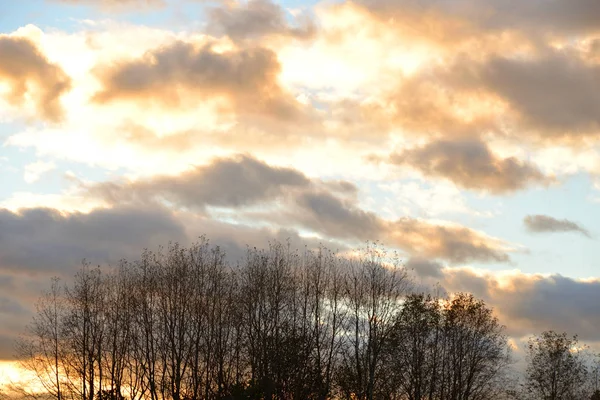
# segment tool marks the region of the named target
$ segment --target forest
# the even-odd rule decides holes
[[[16,345],[19,363],[33,375],[31,387],[11,387],[11,395],[34,399],[75,400],[205,400],[245,399],[466,400],[519,399],[562,400],[600,399],[597,362],[592,353],[573,336],[548,330],[530,338],[522,361],[517,358],[504,326],[484,301],[466,293],[441,294],[439,288],[418,288],[398,256],[374,244],[355,252],[338,253],[325,249],[294,251],[286,243],[273,243],[265,249],[249,248],[246,257],[235,264],[228,261],[225,252],[204,238],[188,248],[175,243],[155,252],[145,250],[137,260],[123,260],[113,267],[94,267],[85,261],[77,274],[68,281],[54,278],[36,305],[36,315]]]

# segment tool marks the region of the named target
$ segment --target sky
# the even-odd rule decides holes
[[[596,0],[419,0],[291,1],[250,0],[28,0],[0,2],[0,360],[13,360],[13,342],[33,315],[36,300],[54,276],[71,277],[83,260],[112,266],[122,258],[135,259],[144,248],[155,249],[172,241],[189,244],[202,235],[226,249],[232,260],[241,259],[247,246],[265,247],[270,240],[288,240],[295,247],[324,245],[342,252],[375,240],[398,253],[421,285],[438,285],[449,293],[468,290],[492,305],[510,336],[518,339],[548,329],[578,334],[582,341],[600,344],[600,242],[600,193],[600,3]]]

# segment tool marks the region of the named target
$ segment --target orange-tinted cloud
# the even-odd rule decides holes
[[[458,141],[435,141],[423,146],[390,155],[389,162],[398,165],[407,165],[419,171],[427,177],[444,178],[462,187],[475,190],[488,191],[495,194],[509,193],[536,184],[547,184],[553,180],[546,176],[535,166],[512,157],[502,158],[495,155],[484,142],[476,140],[460,140]]]
[[[222,6],[208,9],[208,32],[218,35],[226,35],[236,41],[241,41],[257,39],[268,36],[285,36],[302,39],[310,38],[315,34],[316,28],[314,22],[306,16],[300,18],[298,26],[291,26],[288,22],[285,10],[280,5],[267,0],[251,0],[243,3],[228,2]]]
[[[359,0],[352,3],[367,12],[389,23],[413,29],[419,35],[445,41],[467,38],[474,35],[490,33],[496,35],[506,31],[522,31],[530,35],[567,36],[582,35],[600,32],[600,7],[595,0],[574,0],[570,1],[554,0],[505,2],[507,0],[493,0],[482,2],[475,0],[452,0],[448,1],[430,0],[419,1],[405,0]]]
[[[161,7],[165,5],[165,0],[48,0],[52,2],[77,5],[86,5],[97,6],[106,11],[114,11],[139,9],[140,7],[145,8],[150,8]]]
[[[259,47],[219,52],[210,44],[199,46],[181,41],[176,41],[170,45],[152,50],[140,59],[120,62],[112,65],[98,67],[96,70],[104,88],[94,96],[97,103],[108,103],[121,100],[137,102],[141,104],[153,104],[168,108],[192,108],[199,103],[208,100],[217,101],[224,111],[248,115],[255,115],[290,122],[302,117],[302,106],[294,98],[280,87],[277,81],[280,68],[276,55],[273,51]]]
[[[548,50],[538,57],[523,58],[494,56],[481,63],[464,57],[451,66],[444,76],[449,88],[457,90],[483,91],[496,96],[510,108],[516,117],[517,126],[529,130],[535,130],[541,137],[556,137],[561,138],[583,136],[597,137],[600,133],[600,67],[583,60],[578,53],[567,50]]]
[[[453,263],[461,263],[474,261],[487,262],[510,262],[507,243],[460,225],[442,225],[414,218],[406,217],[395,220],[387,220],[380,217],[374,212],[362,210],[352,199],[345,199],[325,191],[307,191],[294,197],[299,210],[290,210],[286,215],[291,221],[329,237],[335,237],[357,241],[378,240],[389,246],[399,248],[415,257],[447,260]]]
[[[63,115],[63,109],[60,102],[61,95],[70,89],[71,80],[60,67],[50,62],[42,52],[29,39],[4,35],[0,35],[0,82],[8,85],[9,91],[5,96],[8,101],[14,104],[21,104],[31,97],[35,104],[37,111],[43,119],[55,122],[59,121]]]

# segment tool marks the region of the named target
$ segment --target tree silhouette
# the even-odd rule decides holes
[[[323,248],[313,251],[291,251],[289,244],[273,243],[266,249],[248,249],[245,259],[236,265],[229,265],[222,250],[204,239],[188,248],[173,244],[156,252],[144,251],[138,261],[121,261],[115,269],[92,268],[87,262],[68,284],[53,280],[50,291],[39,300],[37,314],[17,347],[23,368],[33,371],[49,397],[58,400],[196,400],[249,399],[273,400],[380,399],[479,400],[499,398],[503,391],[502,379],[507,367],[508,347],[502,327],[484,302],[466,294],[456,294],[449,298],[434,298],[410,292],[412,281],[397,257],[373,245],[347,258]]]
[[[587,397],[582,392],[585,386],[587,371],[585,363],[582,357],[577,336],[569,338],[566,333],[557,333],[553,331],[545,331],[541,335],[530,337],[527,352],[526,391],[537,398],[547,400],[573,400]]]

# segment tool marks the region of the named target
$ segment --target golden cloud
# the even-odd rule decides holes
[[[52,122],[57,122],[63,118],[63,110],[60,100],[61,96],[70,89],[71,80],[61,68],[55,64],[50,62],[32,41],[26,38],[4,35],[0,35],[0,85],[5,84],[9,90],[3,94],[0,87],[0,97],[4,97],[8,102],[19,105],[28,101],[32,101],[41,117]]]
[[[303,113],[301,105],[294,97],[284,91],[278,83],[278,77],[280,66],[274,51],[259,47],[218,52],[212,44],[205,44],[198,47],[191,43],[177,41],[171,44],[149,51],[140,59],[118,62],[112,65],[96,67],[96,72],[103,84],[103,89],[93,97],[96,102],[102,104],[123,100],[137,102],[144,108],[148,103],[169,109],[180,108],[190,109],[207,99],[216,100],[221,112],[263,116],[283,121],[292,122],[301,118]]]

